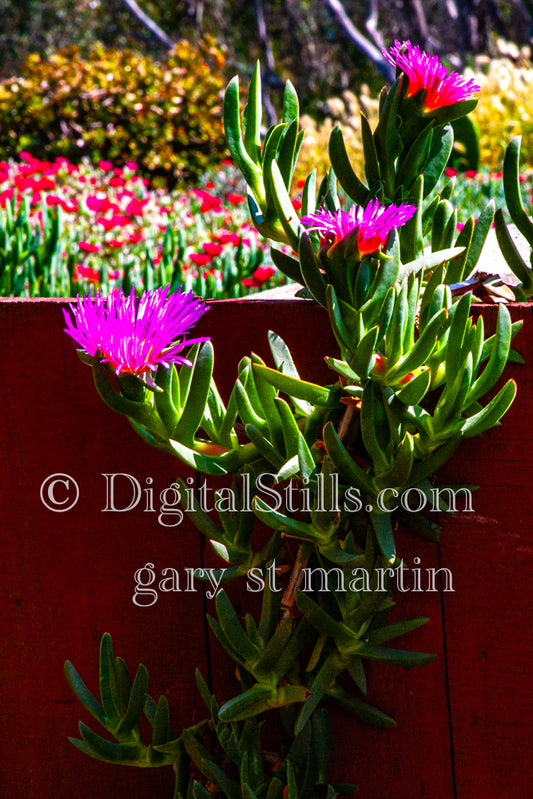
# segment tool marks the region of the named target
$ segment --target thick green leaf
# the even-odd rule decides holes
[[[497,424],[500,419],[508,409],[512,403],[516,394],[516,384],[513,380],[509,380],[500,390],[498,393],[484,409],[476,414],[468,418],[461,428],[461,432],[465,438],[469,438],[479,435]]]
[[[260,498],[256,496],[253,501],[253,510],[256,515],[263,523],[287,536],[293,537],[301,540],[315,542],[318,544],[327,543],[330,538],[326,537],[312,525],[285,515],[267,504]]]
[[[380,165],[375,141],[368,120],[362,112],[360,116],[361,124],[361,132],[365,161],[365,173],[370,189],[374,190],[375,185],[380,183],[381,177]]]
[[[257,61],[252,74],[249,88],[247,106],[246,104],[244,119],[245,125],[244,142],[244,146],[252,161],[256,164],[260,163],[261,157],[261,129],[262,109],[261,80],[260,65]]]
[[[350,485],[358,488],[368,495],[375,496],[375,487],[372,479],[356,462],[350,455],[339,438],[332,423],[328,422],[325,426],[323,431],[324,441],[328,454],[342,478]]]
[[[367,641],[373,645],[380,644],[405,634],[424,625],[429,621],[429,617],[419,617],[413,619],[396,622],[371,630],[367,636]]]
[[[505,198],[509,213],[513,222],[532,247],[533,245],[533,224],[523,205],[520,188],[520,156],[521,136],[516,136],[508,145],[505,153],[503,167],[503,182]]]
[[[456,246],[421,255],[413,261],[401,265],[400,270],[400,278],[403,278],[409,274],[432,269],[441,264],[456,258],[464,252],[464,247]]]
[[[171,440],[169,443],[172,449],[181,460],[192,468],[211,475],[220,475],[227,474],[228,470],[221,465],[217,459],[197,452],[181,444],[180,442]]]
[[[245,147],[243,139],[240,118],[239,77],[234,77],[229,83],[224,96],[223,114],[226,137],[230,151],[234,160],[241,170],[246,181],[258,199],[264,200],[261,171],[250,157]]]
[[[264,437],[254,425],[248,424],[245,429],[246,434],[259,453],[270,463],[271,463],[278,472],[285,464],[285,459],[277,450],[268,439]]]
[[[113,734],[120,740],[124,738],[128,739],[131,735],[133,730],[138,727],[140,718],[143,712],[149,681],[148,672],[144,666],[140,663],[135,677],[127,709],[119,724]]]
[[[396,726],[396,722],[392,718],[373,706],[362,700],[354,696],[341,686],[337,684],[333,687],[328,689],[326,693],[327,697],[332,699],[345,710],[368,725],[386,729],[392,728]]]
[[[115,729],[119,723],[121,718],[117,705],[119,696],[118,689],[115,677],[115,661],[111,636],[106,632],[102,637],[100,645],[100,667],[99,682],[102,705],[108,719],[108,723],[112,729]]]
[[[327,658],[322,665],[311,685],[311,694],[304,703],[295,726],[295,734],[301,732],[329,688],[346,666],[346,661],[337,651],[333,651]]]
[[[294,250],[298,250],[300,231],[299,219],[294,208],[282,175],[275,159],[271,164],[271,175],[273,190],[273,202],[280,222],[287,237],[287,240]]]
[[[304,283],[314,299],[325,308],[326,305],[326,294],[327,282],[320,268],[319,262],[316,256],[308,233],[304,232],[300,237],[299,248],[300,268]]]
[[[237,615],[231,603],[224,590],[222,589],[217,592],[215,603],[216,602],[218,619],[222,629],[228,640],[235,649],[240,652],[241,656],[249,663],[255,663],[259,655],[259,650],[257,646],[253,644],[243,630]]]
[[[424,169],[424,195],[427,197],[437,184],[449,160],[453,148],[454,136],[452,126],[448,123],[441,128],[432,143],[430,149],[428,161],[427,165]]]
[[[242,799],[242,795],[237,782],[226,775],[222,768],[215,763],[209,756],[208,752],[205,748],[190,730],[184,730],[182,736],[183,743],[189,756],[201,773],[219,788],[225,795],[229,799]]]
[[[384,663],[388,663],[406,668],[412,668],[425,666],[435,658],[434,654],[421,653],[402,650],[398,650],[386,647],[374,646],[362,642],[360,650],[360,656],[372,660]]]
[[[173,434],[173,439],[188,447],[193,447],[194,437],[201,424],[205,411],[210,389],[213,371],[214,355],[213,347],[210,341],[206,341],[200,349],[194,365],[187,400],[180,419],[175,428]]]
[[[431,373],[430,369],[425,369],[410,379],[396,395],[399,400],[406,405],[419,405],[426,394],[430,386],[431,380]]]
[[[369,198],[369,189],[359,178],[353,169],[349,160],[345,145],[341,127],[338,123],[334,128],[330,136],[329,145],[329,156],[332,167],[345,193],[359,205],[365,206]]]
[[[337,387],[322,387],[315,384],[300,380],[289,375],[259,364],[254,363],[253,368],[254,374],[258,374],[262,377],[269,383],[280,391],[290,396],[294,396],[307,401],[313,405],[317,405],[328,408],[334,408],[338,407],[341,390]]]
[[[446,308],[442,308],[430,321],[424,328],[412,349],[401,358],[387,373],[387,382],[397,377],[397,379],[418,368],[425,363],[436,345],[438,333],[446,322],[448,312]]]
[[[515,275],[520,281],[527,297],[530,297],[533,293],[533,270],[525,263],[509,233],[507,226],[505,222],[502,210],[498,209],[495,215],[495,227],[498,244],[503,255],[508,265]]]
[[[304,279],[300,267],[299,261],[280,250],[272,247],[270,251],[272,259],[275,265],[281,272],[292,280],[302,285],[305,285]]]
[[[102,726],[107,727],[109,722],[105,713],[102,707],[88,689],[78,673],[70,661],[66,661],[64,668],[67,681],[77,698],[83,706]]]
[[[396,551],[390,514],[375,509],[370,512],[371,523],[380,549],[389,563],[395,558]]]
[[[504,304],[499,304],[498,316],[495,335],[491,353],[488,362],[479,378],[474,382],[468,396],[468,402],[473,403],[479,399],[494,385],[501,375],[506,364],[510,348],[512,337],[512,324],[510,314]]]

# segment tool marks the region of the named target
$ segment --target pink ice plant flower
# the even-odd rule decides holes
[[[100,351],[103,361],[109,363],[118,376],[123,373],[140,374],[156,370],[159,364],[168,369],[173,363],[191,365],[190,361],[179,352],[188,345],[208,340],[204,337],[186,338],[186,334],[207,309],[206,305],[191,292],[169,293],[169,285],[145,293],[137,301],[133,287],[128,297],[120,287],[105,297],[99,292],[94,296],[87,295],[82,298],[78,295],[77,303],[72,315],[65,310],[66,331],[89,356],[93,357]]]
[[[358,229],[357,238],[357,244],[361,257],[377,253],[386,243],[391,230],[403,226],[415,213],[418,207],[405,203],[397,205],[380,206],[379,201],[375,199],[369,202],[366,207],[352,205],[348,211],[341,210],[334,212],[327,211],[321,208],[319,212],[302,217],[300,221],[302,225],[307,226],[309,232],[318,232],[324,244],[332,245],[342,240],[354,229]]]
[[[398,67],[407,75],[409,84],[407,96],[411,97],[421,90],[426,90],[424,109],[428,112],[457,103],[477,98],[481,88],[473,79],[469,80],[442,65],[437,56],[430,56],[408,40],[400,43],[397,39],[391,48],[382,50],[383,55],[393,66]]]

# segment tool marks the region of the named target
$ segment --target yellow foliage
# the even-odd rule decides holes
[[[295,180],[303,180],[316,166],[319,182],[331,165],[327,156],[330,133],[338,122],[341,126],[347,151],[353,167],[361,178],[364,179],[364,162],[361,138],[361,125],[360,114],[364,113],[373,128],[377,125],[379,99],[371,97],[367,87],[363,87],[360,98],[348,91],[343,93],[342,98],[335,97],[328,100],[327,105],[330,116],[319,124],[309,116],[301,117],[301,126],[305,132],[305,136],[295,175]]]
[[[522,133],[521,157],[524,170],[533,167],[533,65],[526,50],[519,51],[515,46],[508,44],[499,58],[477,57],[473,69],[464,70],[465,77],[475,79],[481,86],[480,100],[470,116],[480,129],[480,163],[494,171],[500,171],[505,150],[512,137]],[[337,121],[341,124],[348,153],[353,166],[360,177],[364,180],[364,163],[361,136],[360,111],[365,112],[373,130],[378,122],[378,98],[371,98],[366,87],[359,98],[350,92],[345,92],[342,98],[333,98],[327,101],[329,116],[321,124],[306,116],[302,117],[301,124],[306,133],[296,174],[298,180],[304,179],[314,167],[318,166],[320,180],[330,166],[326,156],[329,137]],[[506,43],[499,43],[500,50]]]
[[[2,158],[17,155],[20,150],[27,150],[42,159],[63,155],[76,162],[83,155],[94,161],[107,158],[119,166],[128,161],[136,161],[141,169],[171,180],[190,180],[218,164],[226,152],[222,121],[221,102],[224,81],[223,66],[225,57],[212,38],[207,37],[193,45],[185,41],[177,43],[164,64],[130,51],[108,49],[99,44],[92,47],[85,59],[74,46],[55,52],[47,59],[34,55],[28,56],[20,77],[9,79],[0,84],[0,152]]]
[[[510,139],[522,133],[522,163],[524,168],[533,166],[533,65],[529,60],[527,51],[518,52],[516,48],[514,52],[496,59],[480,57],[476,59],[474,70],[469,71],[468,77],[474,77],[481,86],[480,100],[471,115],[481,131],[480,146],[481,164],[490,167],[494,171],[501,170],[504,153]]]

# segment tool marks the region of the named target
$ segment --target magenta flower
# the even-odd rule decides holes
[[[457,73],[449,70],[440,63],[438,57],[428,55],[417,46],[413,46],[410,41],[399,42],[395,41],[393,46],[389,50],[383,49],[383,55],[391,64],[399,68],[407,75],[409,84],[407,96],[411,97],[421,90],[425,90],[424,110],[429,112],[439,108],[474,99],[479,95],[480,87],[474,80],[468,80]]]
[[[319,233],[324,243],[330,246],[344,239],[352,230],[357,229],[357,245],[361,257],[377,253],[386,243],[390,231],[405,224],[416,213],[416,206],[408,204],[381,206],[376,198],[365,207],[354,205],[347,211],[330,212],[322,209],[317,213],[302,217],[300,221],[311,232],[315,231]]]
[[[191,364],[187,358],[179,354],[184,347],[197,342],[205,341],[206,337],[196,338],[184,338],[186,334],[208,308],[192,292],[184,293],[180,292],[169,294],[169,286],[144,293],[138,301],[132,289],[128,298],[120,288],[103,298],[99,291],[96,296],[78,297],[72,316],[65,310],[66,331],[89,356],[93,357],[100,351],[103,362],[108,362],[119,376],[122,372],[138,374],[156,370],[159,364],[168,369],[172,363]]]

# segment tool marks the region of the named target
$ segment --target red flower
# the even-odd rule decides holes
[[[111,218],[107,218],[101,216],[96,219],[96,222],[102,225],[106,231],[108,231],[116,227],[123,227],[131,223],[131,219],[127,216],[119,214],[114,214]]]
[[[10,167],[8,163],[4,162],[0,162],[0,183],[6,181],[9,177],[10,171]]]
[[[100,275],[98,271],[90,267],[79,264],[75,265],[74,277],[74,281],[85,280],[91,283],[98,284],[100,281]]]
[[[94,253],[99,252],[101,248],[101,244],[92,244],[88,242],[82,241],[78,243],[79,249],[87,253]]]
[[[242,280],[242,284],[247,287],[252,287],[256,288],[259,287],[272,277],[275,271],[272,267],[260,266],[254,272],[252,278],[245,278]]]
[[[111,209],[118,208],[115,204],[111,202],[107,196],[103,196],[96,194],[92,195],[88,195],[86,199],[86,204],[88,209],[97,213],[103,214]]]
[[[105,243],[109,246],[113,248],[118,249],[122,247],[124,243],[125,242],[115,239],[110,239]]]
[[[246,199],[243,195],[236,193],[231,192],[227,195],[227,199],[230,204],[235,205],[241,204]]]
[[[113,167],[113,166],[112,162],[105,160],[100,160],[98,163],[98,167],[103,171],[107,173],[108,172],[112,171]]]
[[[212,256],[204,253],[193,253],[189,256],[190,260],[198,266],[204,266],[212,261]]]
[[[0,192],[0,207],[5,208],[7,203],[11,201],[14,195],[14,188],[10,188]]]
[[[209,256],[214,257],[219,255],[223,250],[223,245],[212,242],[207,242],[202,244],[202,248]]]
[[[408,89],[407,96],[411,97],[425,89],[424,110],[428,112],[460,102],[477,98],[481,87],[473,80],[468,80],[457,73],[449,70],[440,63],[438,57],[428,55],[417,46],[413,46],[410,41],[396,42],[389,50],[383,49],[382,52],[389,63],[401,69],[406,75],[408,79]]]
[[[216,234],[217,240],[222,244],[230,244],[234,246],[238,246],[241,238],[237,233],[227,231],[223,231]]]
[[[124,211],[128,214],[136,216],[141,216],[143,212],[144,207],[148,200],[139,200],[134,197],[128,203]]]
[[[405,203],[398,205],[380,206],[378,199],[373,199],[365,207],[354,205],[346,212],[341,210],[334,212],[327,211],[321,208],[319,212],[301,218],[301,224],[310,226],[307,230],[319,232],[322,242],[322,246],[331,245],[343,240],[353,230],[357,230],[357,245],[360,257],[375,254],[385,245],[391,230],[404,225],[416,213],[416,206]]]
[[[68,213],[75,213],[79,210],[77,198],[73,198],[69,205],[68,201],[62,200],[61,206],[64,211]]]
[[[220,210],[222,203],[221,199],[202,189],[196,189],[191,193],[202,201],[201,202],[200,210],[203,214],[212,210],[216,211]]]

